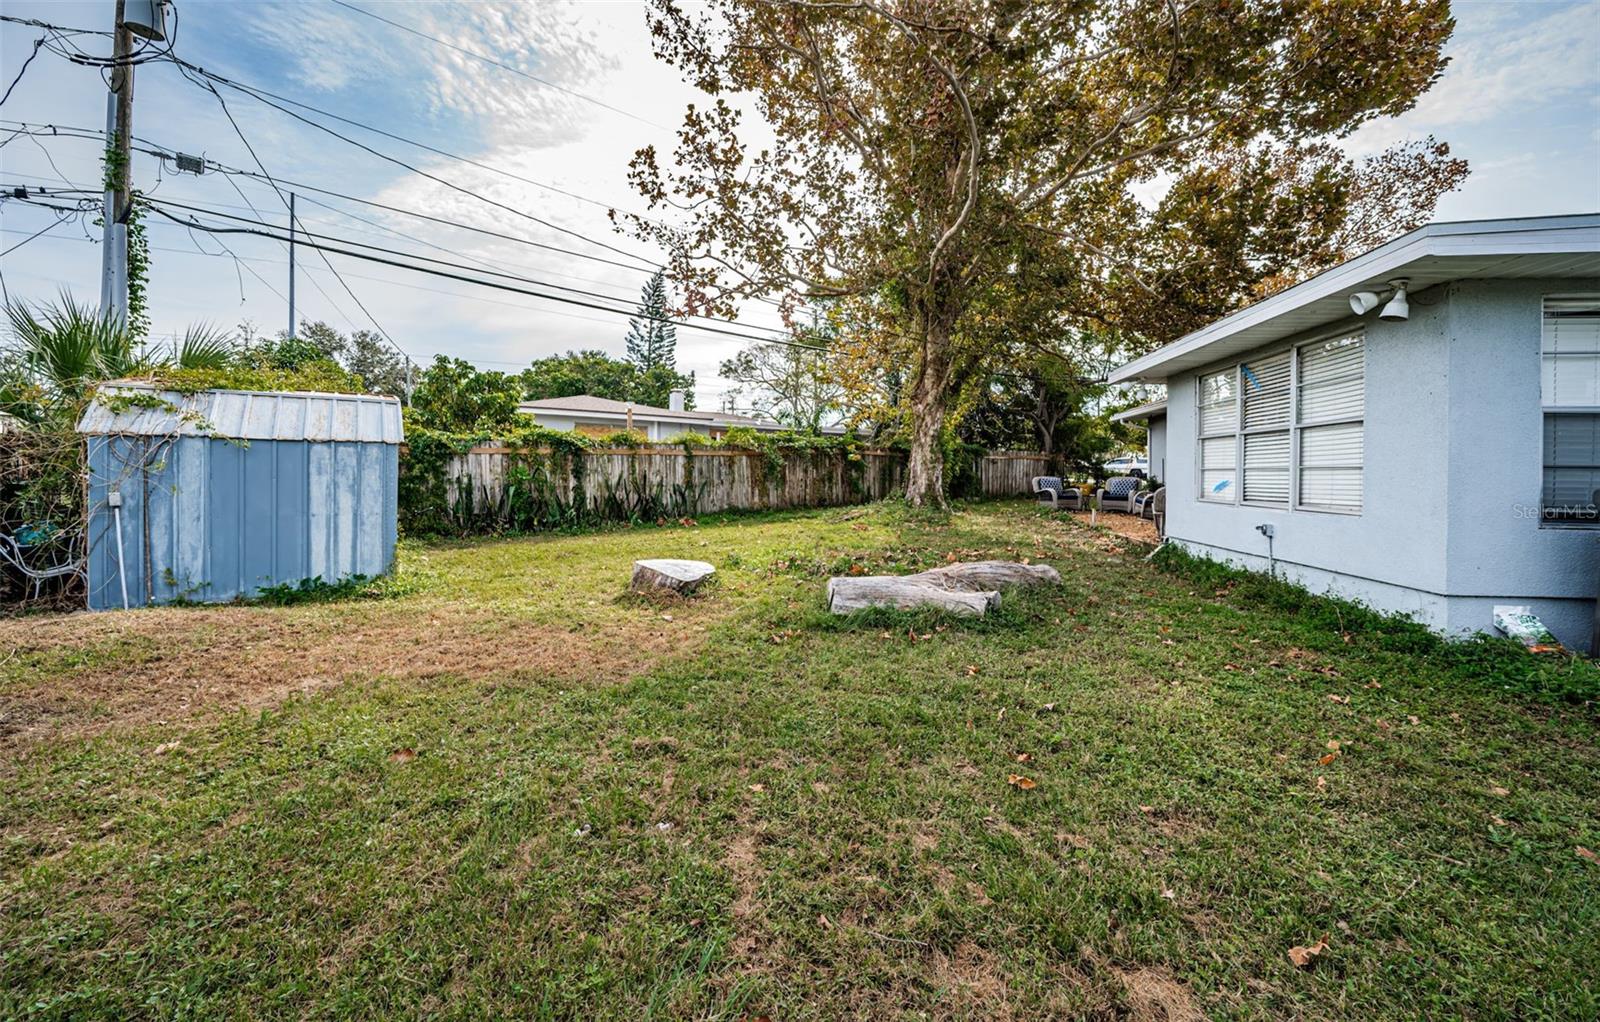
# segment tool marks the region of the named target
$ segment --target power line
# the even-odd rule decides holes
[[[33,48],[23,63],[17,74],[5,91],[4,95],[0,97],[0,105],[4,104],[10,97],[12,92],[21,81],[31,63],[37,56],[40,49],[45,44],[46,36],[42,36],[33,43]]]
[[[332,298],[315,278],[309,278],[312,284],[329,305],[352,329],[356,329],[356,321]],[[224,176],[229,184],[245,203],[248,208],[257,215],[258,219],[264,220],[264,217],[247,196],[232,177]],[[285,303],[286,309],[290,304],[288,297],[283,295],[269,285],[269,289]],[[148,201],[149,197],[143,197]]]
[[[410,26],[389,19],[344,0],[329,0],[334,4],[416,36],[563,93],[585,101],[670,134],[672,129],[578,91],[562,86],[480,52],[458,45],[428,34]]]
[[[649,314],[641,310],[633,312],[580,299],[545,293],[514,285],[434,268],[414,265],[399,260],[310,241],[296,243],[349,257],[444,278],[595,310],[621,316],[671,324],[681,329],[689,329],[731,337],[756,343],[783,345],[817,351],[819,346],[751,334]],[[170,213],[158,206],[151,206],[154,211],[178,224],[213,233],[254,235],[282,241],[287,239],[273,231],[252,227],[227,227],[205,224]]]
[[[0,252],[0,257],[6,256],[70,219],[70,214],[61,216],[55,221],[21,241]]]
[[[318,186],[279,177],[275,181],[298,191],[306,191],[496,238],[635,272],[649,274],[657,271],[655,264],[640,266],[543,242],[372,200],[361,198]],[[30,137],[37,135],[101,142],[104,135],[93,129],[23,122],[7,121],[33,128],[48,128],[49,132],[31,132]],[[207,168],[216,172],[266,180],[263,174],[224,165],[208,159],[203,162]],[[175,159],[177,154],[145,139],[135,137],[143,145],[133,147],[136,151],[164,159]],[[80,134],[62,134],[75,131]]]
[[[629,297],[571,287],[521,275],[493,269],[478,269],[480,273],[593,298],[617,302],[631,303],[635,300]],[[379,251],[413,260],[457,268],[467,268],[458,263],[410,252],[396,252],[388,247],[355,241],[348,238],[305,230],[302,223],[302,231],[308,237],[323,239],[360,248]],[[259,217],[253,221],[246,217],[172,200],[145,197],[144,201],[149,205],[170,207],[194,213],[200,213],[271,229],[277,228]],[[788,333],[784,329],[754,324],[742,324],[748,329]]]
[[[615,325],[616,319],[586,315],[493,298],[478,294],[444,290],[372,275],[344,272],[347,278],[406,288],[410,291],[423,292],[468,301],[490,304],[537,313],[542,316],[554,316],[587,322]],[[152,251],[188,256],[202,256],[217,258],[227,255],[244,264],[257,263],[287,267],[287,260],[233,255],[231,248],[222,253],[211,253],[206,251],[162,246],[151,246]],[[99,244],[95,238],[62,236],[48,236],[42,240],[92,244]],[[281,300],[287,301],[273,286],[246,264],[245,269],[259,280]],[[152,226],[182,228],[192,231],[187,224],[159,220],[152,222]],[[308,278],[317,283],[310,274],[324,272],[321,267],[305,267]],[[22,234],[26,231],[0,227],[0,234]],[[336,310],[349,322],[349,317],[340,310]],[[499,364],[524,364],[519,362],[500,362]],[[318,289],[326,298],[326,292],[319,285]],[[479,362],[496,360],[472,359]],[[221,239],[211,235],[221,245]]]
[[[533,215],[508,204],[503,203],[367,145],[267,98],[268,94],[209,71],[176,57],[169,57],[171,61],[184,70],[201,76],[208,81],[225,85],[289,116],[358,148],[378,158],[465,195],[563,234],[568,235],[605,250],[647,263],[649,259],[613,245],[587,236],[582,233]]]
[[[238,124],[221,95],[208,80],[205,85],[218,102],[234,131],[246,148],[257,167],[289,210],[291,221],[297,222],[292,205],[285,199],[281,190],[266,169],[252,145]],[[398,345],[333,266],[326,253],[319,250],[319,256],[357,306],[391,347],[410,363],[410,356]],[[295,244],[292,232],[288,244]],[[291,332],[294,325],[291,321]],[[244,198],[242,190],[239,194]]]
[[[513,235],[508,235],[503,233],[443,219],[419,212],[359,198],[300,183],[291,182],[281,178],[271,179],[264,178],[261,174],[229,168],[224,168],[219,171],[227,175],[236,175],[256,179],[267,180],[275,186],[280,185],[297,188],[303,188],[323,194],[328,194],[344,200],[371,206],[389,211],[471,231],[488,235],[499,239],[522,242],[537,245],[538,243],[527,242]],[[500,273],[502,275],[531,282],[539,286],[565,290],[594,297],[599,297],[614,301],[631,303],[635,301],[633,297],[608,294],[554,284],[547,281],[524,277],[518,278],[514,275]],[[181,208],[229,219],[242,219],[212,208],[182,203],[175,200],[146,195],[140,198],[149,203],[165,202]],[[485,261],[445,247],[436,245],[427,241],[413,238],[421,244],[444,251],[463,259],[481,264]],[[747,329],[769,331],[779,334],[788,334],[787,328],[750,323],[741,323]],[[250,209],[257,214],[257,223],[262,226],[277,230],[277,225],[267,222],[265,216],[256,209],[254,205],[250,203]],[[686,318],[723,323],[739,323],[739,321],[712,316],[702,316],[698,315]],[[368,245],[345,238],[337,238],[341,243],[358,245],[369,248],[379,248],[384,251],[390,251],[387,247]],[[599,283],[584,278],[566,274],[555,273],[555,275],[592,283]],[[613,265],[617,265],[640,272],[635,268],[612,263],[608,260],[600,260]],[[498,273],[501,271],[481,270],[480,272]],[[547,273],[555,272],[541,269],[540,272]],[[91,189],[83,188],[84,193],[89,193]],[[429,257],[411,256],[415,258],[426,259]],[[43,194],[48,194],[48,190],[41,190]],[[297,217],[297,221],[303,225],[303,221]],[[324,237],[334,237],[330,235],[320,235]],[[307,230],[306,234],[315,234]],[[579,252],[570,254],[581,255]],[[344,215],[353,215],[346,212]],[[238,191],[236,184],[234,189]],[[373,221],[362,221],[369,223]]]

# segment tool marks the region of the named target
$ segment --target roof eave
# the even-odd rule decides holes
[[[1169,376],[1171,366],[1246,329],[1261,326],[1302,307],[1338,294],[1358,290],[1375,282],[1405,276],[1407,267],[1423,259],[1438,256],[1464,257],[1538,255],[1587,255],[1600,252],[1600,213],[1580,215],[1428,225],[1327,270],[1295,286],[1231,314],[1146,355],[1122,365],[1108,374],[1108,383],[1161,382]],[[1503,239],[1506,234],[1535,234],[1545,232],[1562,234],[1546,245],[1510,245]],[[1325,322],[1334,323],[1341,317],[1332,316]]]

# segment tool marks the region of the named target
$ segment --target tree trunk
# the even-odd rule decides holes
[[[947,401],[946,389],[949,375],[949,336],[946,328],[929,324],[924,329],[923,356],[909,400],[912,416],[911,448],[908,464],[906,498],[913,507],[946,507],[943,453],[940,443]]]

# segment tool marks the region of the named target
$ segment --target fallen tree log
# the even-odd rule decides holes
[[[882,576],[836,577],[829,580],[828,587],[829,609],[836,614],[846,614],[871,607],[886,607],[902,609],[930,606],[959,615],[980,616],[999,605],[1000,593],[996,591],[974,591],[948,587],[913,576]]]
[[[901,610],[929,606],[959,615],[980,616],[999,606],[1002,587],[1017,585],[1058,584],[1061,578],[1056,570],[1048,566],[999,561],[985,561],[952,564],[906,576],[843,576],[830,579],[827,590],[829,610],[836,614],[847,614],[870,607],[888,607]]]
[[[1047,565],[1038,565],[1001,561],[981,561],[956,563],[927,570],[910,577],[927,579],[958,588],[974,591],[993,590],[1015,585],[1060,584],[1061,579],[1057,570]]]

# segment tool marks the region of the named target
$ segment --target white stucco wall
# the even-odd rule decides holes
[[[1493,603],[1529,603],[1566,644],[1587,649],[1596,592],[1600,587],[1600,527],[1544,525],[1538,515],[1542,485],[1543,445],[1540,372],[1541,306],[1544,295],[1600,291],[1600,279],[1470,280],[1451,286],[1450,405],[1449,521],[1446,589],[1452,596],[1449,625],[1454,630],[1487,629]]]
[[[1542,527],[1537,515],[1542,479],[1542,415],[1540,407],[1540,299],[1544,294],[1600,290],[1600,281],[1589,280],[1461,281],[1413,295],[1409,321],[1389,324],[1370,316],[1297,337],[1296,342],[1360,324],[1366,334],[1366,389],[1364,505],[1358,516],[1208,503],[1197,499],[1196,373],[1169,379],[1167,434],[1168,535],[1193,551],[1251,568],[1266,569],[1268,544],[1254,527],[1271,522],[1279,572],[1317,591],[1328,591],[1387,610],[1409,613],[1443,632],[1492,631],[1491,607],[1497,603],[1529,603],[1566,644],[1586,649],[1595,592],[1600,583],[1600,530]]]
[[[1159,481],[1166,482],[1166,466],[1167,434],[1165,415],[1159,415],[1147,421],[1147,456],[1150,467],[1150,476]]]

